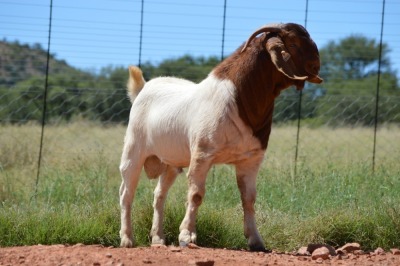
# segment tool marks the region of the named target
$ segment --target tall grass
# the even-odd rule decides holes
[[[399,129],[386,127],[378,132],[377,167],[375,173],[371,172],[371,130],[366,128],[342,129],[303,129],[301,133],[298,170],[294,176],[293,167],[296,128],[292,127],[276,127],[272,133],[265,164],[258,177],[257,222],[268,247],[281,250],[292,250],[311,242],[328,243],[337,246],[347,242],[358,241],[366,250],[379,246],[386,248],[400,246],[400,168]],[[120,182],[118,164],[125,128],[121,126],[107,127],[95,124],[76,123],[61,126],[47,127],[45,131],[43,165],[36,194],[35,187],[39,133],[39,126],[0,126],[0,246],[65,243],[97,243],[116,246],[119,242],[119,219],[118,190]],[[216,166],[209,173],[205,200],[199,212],[197,224],[199,245],[213,247],[246,248],[246,241],[243,235],[243,217],[240,199],[232,166]],[[136,194],[133,213],[133,227],[138,245],[150,245],[149,234],[152,216],[152,194],[157,181],[149,180],[143,176]],[[184,215],[187,185],[186,177],[181,174],[171,189],[166,206],[165,231],[168,243],[178,244],[177,237],[180,223]]]

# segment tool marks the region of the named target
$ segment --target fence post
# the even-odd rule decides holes
[[[298,156],[299,144],[300,132],[301,120],[302,102],[303,90],[300,90],[299,96],[298,113],[297,129],[296,140],[295,158],[294,167],[294,176],[297,176],[297,166]],[[304,27],[307,28],[308,14],[308,0],[306,0],[305,19]]]
[[[377,83],[376,90],[375,109],[374,130],[373,150],[372,167],[372,171],[375,172],[375,164],[376,150],[377,130],[378,122],[379,106],[380,86],[381,69],[382,55],[383,30],[384,26],[385,3],[385,0],[383,0],[382,3],[381,27],[380,36],[379,50],[378,69]]]
[[[141,62],[142,50],[142,46],[143,30],[143,25],[144,9],[144,0],[141,0],[141,14],[140,31],[139,48],[139,52],[138,65],[139,69],[141,66]]]
[[[35,191],[34,196],[36,197],[37,193],[40,174],[41,165],[43,148],[44,132],[46,121],[47,106],[48,84],[49,69],[50,53],[51,36],[52,24],[52,18],[53,2],[54,1],[50,0],[50,11],[49,20],[48,37],[47,56],[46,61],[45,82],[44,86],[43,105],[42,111],[41,128],[40,142],[38,160],[37,169],[37,173],[35,185]]]
[[[222,36],[221,52],[221,56],[220,60],[221,62],[224,58],[224,52],[225,36],[225,32],[226,16],[226,10],[227,0],[224,0],[224,4],[223,19]]]

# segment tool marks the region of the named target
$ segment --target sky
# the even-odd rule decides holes
[[[258,0],[250,1],[226,0],[225,28],[223,15],[225,0],[173,0],[169,1],[155,0],[143,0],[143,17],[141,16],[142,0],[53,0],[51,30],[49,32],[50,0],[0,0],[0,37],[9,41],[18,41],[23,44],[40,44],[47,50],[50,33],[50,52],[74,67],[95,72],[106,66],[126,66],[139,63],[139,56],[142,63],[148,61],[155,64],[167,58],[174,58],[187,54],[198,56],[227,56],[245,41],[253,31],[265,24],[276,22],[293,22],[305,25],[318,47],[323,47],[330,41],[336,41],[351,35],[362,35],[379,41],[381,32],[382,10],[383,2],[379,0],[290,0],[274,1]],[[390,58],[394,69],[400,77],[400,0],[385,0],[383,42],[387,43],[391,49]]]

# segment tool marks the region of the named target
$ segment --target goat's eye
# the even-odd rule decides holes
[[[295,48],[296,46],[296,44],[289,44],[290,49],[291,48]]]

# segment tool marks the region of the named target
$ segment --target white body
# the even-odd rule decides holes
[[[245,219],[245,234],[252,249],[264,249],[264,244],[255,226],[254,211],[254,203],[256,195],[255,179],[264,154],[259,141],[254,137],[250,128],[240,119],[235,101],[235,88],[231,80],[219,80],[212,73],[204,80],[199,85],[183,79],[167,77],[157,78],[147,82],[134,101],[131,109],[128,128],[126,134],[120,168],[123,179],[120,190],[121,202],[121,245],[128,247],[133,245],[132,238],[130,214],[131,204],[138,181],[140,172],[147,158],[156,156],[166,168],[162,168],[159,163],[156,168],[162,170],[158,185],[155,191],[153,224],[151,232],[153,244],[164,244],[165,240],[162,227],[163,211],[166,194],[175,179],[181,168],[189,167],[188,174],[189,183],[188,204],[185,217],[180,227],[179,241],[182,246],[196,241],[195,222],[197,209],[200,205],[205,193],[205,181],[207,173],[213,164],[225,163],[235,165],[237,174],[237,181],[242,197]]]
[[[298,90],[303,88],[306,81],[319,84],[323,81],[318,75],[320,63],[318,50],[305,28],[296,23],[265,25],[253,33],[245,44],[214,68],[208,77],[199,84],[176,78],[157,78],[145,83],[141,71],[136,67],[130,67],[130,79],[128,83],[128,93],[133,103],[126,135],[120,168],[122,179],[120,190],[121,220],[121,246],[128,247],[133,246],[133,238],[131,226],[131,205],[143,166],[149,178],[159,177],[159,181],[154,193],[154,210],[153,223],[151,231],[152,243],[165,244],[165,239],[162,227],[164,203],[168,191],[182,167],[189,167],[187,174],[189,183],[188,200],[185,216],[180,226],[179,242],[182,246],[196,241],[195,223],[197,211],[203,200],[207,173],[213,164],[227,163],[235,166],[237,183],[240,191],[244,214],[244,232],[251,250],[265,250],[264,244],[256,228],[254,205],[256,197],[256,176],[263,159],[270,134],[275,97],[283,90],[294,84]]]

